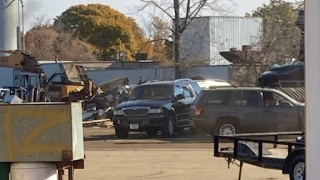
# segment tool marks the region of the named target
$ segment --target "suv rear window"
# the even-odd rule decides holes
[[[206,104],[211,105],[225,105],[229,104],[230,98],[231,100],[232,91],[211,91],[210,95],[209,95],[207,100],[206,103]]]

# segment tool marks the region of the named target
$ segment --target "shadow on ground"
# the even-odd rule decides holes
[[[138,141],[142,143],[145,141],[146,143],[150,142],[151,143],[160,143],[164,142],[177,143],[189,143],[193,142],[198,143],[213,142],[212,137],[204,133],[192,134],[186,129],[182,132],[178,134],[175,134],[175,136],[171,138],[162,138],[160,133],[155,137],[150,137],[145,133],[138,133],[134,132],[130,133],[128,138],[126,139],[119,139],[115,136],[114,129],[98,128],[94,129],[86,128],[83,130],[85,131],[84,136],[84,141],[105,141],[124,142],[125,144],[126,140],[128,143],[133,141],[134,140]]]

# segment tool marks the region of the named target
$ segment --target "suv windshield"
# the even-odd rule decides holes
[[[139,86],[134,89],[133,90],[129,98],[129,100],[151,99],[170,99],[174,97],[174,90],[172,85],[141,85],[143,86]]]

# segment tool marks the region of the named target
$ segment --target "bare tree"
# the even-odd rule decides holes
[[[139,7],[137,11],[142,11],[148,9],[152,11],[158,13],[162,14],[157,16],[164,16],[173,23],[173,26],[167,28],[173,33],[173,38],[175,70],[175,78],[181,78],[180,62],[181,58],[181,42],[183,33],[194,19],[198,17],[207,13],[211,15],[217,15],[215,14],[225,15],[230,12],[230,8],[234,7],[234,3],[230,0],[224,0],[226,1],[220,0],[141,0],[144,6]]]

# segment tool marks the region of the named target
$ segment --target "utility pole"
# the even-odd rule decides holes
[[[305,0],[305,72],[306,94],[306,120],[305,124],[306,130],[305,129],[306,139],[306,179],[311,180],[318,180],[320,176],[319,166],[320,158],[319,152],[320,148],[320,140],[319,142],[320,133],[319,129],[320,125],[320,121],[319,119],[320,113],[319,109],[320,105],[320,80],[319,82],[320,74],[320,63],[319,59],[320,55],[320,0]]]
[[[20,27],[21,23],[21,20],[20,13],[21,15],[20,10],[20,4],[19,2],[21,1],[18,1],[18,17],[17,15],[18,19],[17,32],[17,50],[21,50],[21,31]]]
[[[22,9],[21,13],[22,25],[22,43],[23,41],[22,48],[22,49],[24,53],[26,48],[25,43],[25,21],[24,17],[25,19],[24,14],[24,5],[23,0],[20,0],[21,4],[21,9]]]
[[[180,47],[181,43],[180,20],[180,4],[179,0],[174,0],[174,10],[175,14],[174,21],[174,64],[175,78],[177,79],[181,78],[180,65]]]

